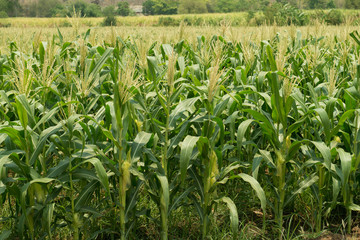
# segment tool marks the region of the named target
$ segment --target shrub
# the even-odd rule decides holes
[[[63,21],[61,21],[58,25],[58,27],[72,27],[72,24],[67,20]]]
[[[179,25],[179,21],[171,17],[160,17],[158,23],[159,26],[177,26]]]
[[[6,28],[11,27],[11,23],[0,23],[0,28]]]
[[[266,22],[271,24],[275,23],[281,26],[294,24],[295,25],[302,26],[308,24],[309,20],[309,17],[301,10],[289,4],[282,5],[281,3],[275,3],[270,5],[266,8],[264,12],[266,20]]]
[[[325,18],[325,22],[330,25],[339,25],[343,23],[345,19],[345,17],[342,11],[338,9],[332,9],[327,13]]]
[[[247,19],[248,24],[251,20],[252,19],[255,17],[255,12],[251,10],[249,12],[248,10]]]
[[[115,16],[107,16],[104,20],[102,24],[104,26],[115,26],[117,25],[117,21]]]
[[[4,11],[0,11],[0,18],[8,18],[9,17],[7,13]]]
[[[264,15],[260,14],[258,15],[256,15],[254,19],[254,21],[255,25],[259,26],[265,24],[266,22],[266,17]]]

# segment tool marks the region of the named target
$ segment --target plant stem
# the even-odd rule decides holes
[[[71,211],[73,219],[72,218],[73,222],[72,224],[74,229],[74,234],[73,238],[74,240],[78,240],[79,238],[78,220],[79,221],[77,214],[76,216],[74,200],[75,192],[73,184],[72,171],[72,162],[71,157],[70,155],[69,158],[69,171],[70,189],[70,195],[71,207]],[[68,149],[71,151],[72,133],[70,132],[69,140],[69,144]],[[70,151],[70,154],[71,156],[71,152]]]
[[[168,215],[167,208],[165,202],[164,195],[163,191],[161,191],[160,202],[160,206],[161,224],[161,240],[167,240],[168,238]]]
[[[169,142],[168,144],[169,138],[169,123],[170,119],[169,115],[171,104],[170,100],[171,102],[170,92],[168,92],[167,106],[166,113],[165,134],[165,140],[163,150],[162,162],[162,166],[164,170],[166,178],[168,179],[168,161],[167,154],[168,148]],[[168,210],[166,205],[163,191],[160,191],[160,208],[161,228],[161,239],[163,240],[167,240],[168,238]]]
[[[124,178],[123,177],[125,173],[123,171],[122,167],[124,160],[123,162],[122,155],[122,148],[121,146],[118,150],[118,162],[120,175],[119,178],[119,204],[120,204],[119,208],[120,214],[119,212],[120,218],[120,219],[121,240],[125,240],[126,236],[125,214],[126,204],[126,183]],[[123,128],[121,122],[119,123],[118,121],[118,142],[122,147],[122,132]]]
[[[351,233],[352,219],[352,211],[348,206],[347,211],[347,233],[349,234]]]
[[[202,231],[202,239],[206,239],[207,237],[208,231],[209,215],[209,211],[208,213],[210,199],[209,192],[210,179],[210,175],[207,167],[206,171],[205,169],[204,184],[204,201],[202,206],[203,212]]]
[[[126,236],[125,217],[126,197],[126,188],[124,181],[120,182],[120,220],[121,236],[121,240],[125,240]]]
[[[279,234],[279,239],[281,240],[282,239],[283,219],[283,211],[285,196],[285,167],[286,167],[285,163],[285,159],[283,154],[282,151],[276,150],[277,160],[277,186],[279,194],[279,198],[275,203],[275,207],[277,215],[277,220],[280,233]]]
[[[323,166],[319,166],[318,168],[319,180],[318,179],[319,196],[318,209],[316,221],[316,232],[320,232],[321,231],[322,223],[322,217],[323,199],[323,194],[322,190],[324,185],[324,170]]]

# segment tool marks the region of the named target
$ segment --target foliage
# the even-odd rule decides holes
[[[345,7],[351,9],[360,9],[360,2],[356,0],[346,0],[345,3]]]
[[[98,17],[102,16],[101,7],[99,5],[93,4],[88,4],[85,9],[84,11],[84,15],[88,17]]]
[[[171,17],[160,17],[158,23],[159,26],[177,26],[179,25],[179,21]]]
[[[100,6],[92,3],[88,3],[83,0],[76,0],[68,3],[66,6],[68,13],[70,13],[74,11],[75,10],[76,12],[80,12],[82,17],[86,16],[89,17],[97,17],[101,16],[101,10]]]
[[[192,0],[180,0],[179,2],[178,13],[181,14],[200,13],[205,13],[207,12],[207,8],[205,0],[194,1]]]
[[[38,2],[34,2],[24,6],[25,10],[25,14],[28,16],[36,17],[62,17],[71,16],[74,10],[80,13],[82,17],[86,16],[87,17],[98,17],[102,16],[101,7],[95,4],[89,3],[82,0],[71,1],[64,3],[59,0],[39,0]]]
[[[298,26],[302,26],[308,24],[309,20],[309,17],[301,10],[288,4],[284,5],[277,3],[268,6],[266,10],[264,12],[267,22],[268,23],[273,24],[274,22],[278,25],[282,26],[285,25],[289,25],[293,24]]]
[[[130,13],[129,3],[126,1],[122,1],[118,3],[117,7],[118,7],[116,11],[117,15],[124,16],[128,16]]]
[[[146,15],[168,15],[177,14],[177,1],[167,0],[146,0],[143,4],[143,13]]]
[[[229,0],[216,0],[215,3],[217,12],[228,12],[249,11],[261,11],[265,9],[269,4],[269,1],[267,0],[251,1],[253,0],[235,0],[237,1]]]
[[[284,5],[288,4],[294,8],[307,9],[330,9],[337,8],[360,9],[360,2],[356,0],[344,0],[340,1],[330,0],[308,0],[304,1],[292,0],[207,0],[192,1],[188,0],[157,0],[135,1],[127,0],[129,1],[120,1],[114,6],[115,2],[108,1],[105,6],[112,6],[117,8],[117,15],[126,16],[131,15],[129,3],[143,4],[143,10],[145,15],[171,15],[179,13],[203,13],[207,12],[211,13],[216,12],[222,13],[233,12],[260,11],[264,11],[273,5],[279,4]],[[0,9],[3,9],[11,17],[17,16],[44,17],[64,17],[70,15],[74,8],[84,16],[93,17],[101,17],[101,6],[104,7],[101,1],[73,0],[66,1],[58,0],[51,0],[47,1],[43,0],[33,1],[24,1],[21,7],[18,0],[0,0]],[[253,21],[258,22],[263,21],[258,17]]]
[[[17,17],[19,15],[21,8],[21,7],[18,0],[0,0],[0,7],[1,11],[2,11],[6,12],[8,16],[13,17]]]
[[[60,1],[58,0],[38,0],[38,1],[31,3],[30,4],[26,6],[26,15],[33,17],[52,17],[54,13],[55,9],[61,8],[62,5]]]
[[[9,17],[7,13],[4,11],[0,11],[0,18],[8,18]]]
[[[339,25],[345,22],[345,17],[343,13],[340,10],[336,9],[332,9],[326,14],[325,18],[325,22],[330,25]]]
[[[309,0],[309,8],[312,9],[323,9],[327,8],[330,1],[326,0]]]
[[[108,6],[104,8],[103,9],[102,11],[104,16],[114,16],[116,12],[114,6],[110,6],[112,5]]]
[[[105,26],[116,26],[117,24],[117,20],[115,16],[108,16],[106,17],[105,17],[103,22],[102,25]]]

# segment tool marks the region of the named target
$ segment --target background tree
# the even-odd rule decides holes
[[[207,8],[205,0],[196,0],[198,1],[190,0],[180,0],[179,4],[178,13],[182,14],[197,13],[205,13],[207,12]]]
[[[217,0],[216,8],[217,6],[217,11],[222,12],[230,12],[239,11],[240,9],[241,1],[225,0]]]
[[[90,3],[91,4],[87,4],[84,11],[84,15],[87,17],[98,17],[102,16],[101,6],[100,8],[100,6],[96,4]]]
[[[178,1],[174,0],[146,0],[143,4],[143,13],[146,15],[169,15],[176,14],[178,10]]]
[[[104,16],[114,16],[116,11],[115,10],[114,6],[110,5],[111,6],[108,6],[104,8],[103,8],[102,12]]]
[[[324,9],[328,7],[328,5],[329,1],[327,0],[309,0],[309,8],[312,9]]]
[[[7,5],[8,5],[6,0],[0,0],[0,9],[1,15],[5,17],[8,16],[7,11]]]
[[[25,13],[27,16],[34,17],[52,17],[52,9],[53,9],[58,5],[62,3],[58,0],[38,0],[31,3],[26,6]]]
[[[21,7],[18,0],[0,0],[0,11],[2,11],[6,12],[7,15],[11,17],[17,17],[21,9]]]
[[[346,8],[353,9],[360,9],[360,1],[358,0],[346,0],[345,5]]]
[[[117,11],[117,15],[124,16],[128,16],[130,14],[130,10],[129,3],[126,1],[122,1],[118,3],[118,7],[116,13]]]

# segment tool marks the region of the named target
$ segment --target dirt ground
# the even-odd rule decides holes
[[[315,240],[360,240],[360,228],[357,226],[352,229],[352,234],[350,235],[344,235],[331,233],[329,232],[325,233],[321,236],[314,239]]]

